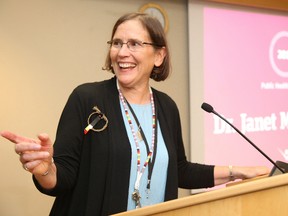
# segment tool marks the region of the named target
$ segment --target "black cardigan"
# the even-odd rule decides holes
[[[126,131],[121,111],[115,77],[101,82],[87,83],[79,86],[72,92],[62,113],[57,130],[56,139],[54,146],[54,160],[57,167],[57,183],[55,188],[51,190],[46,190],[42,188],[34,178],[33,179],[36,186],[42,193],[56,197],[50,215],[73,215],[77,216],[100,215],[108,215],[125,211],[127,210],[127,204],[130,170],[131,152],[129,140]],[[214,186],[214,167],[212,166],[191,163],[186,160],[182,137],[180,119],[178,109],[175,103],[170,97],[163,93],[153,89],[153,93],[158,112],[158,118],[165,143],[168,151],[169,159],[165,197],[165,201],[177,198],[178,191],[178,187],[190,189],[208,187]],[[87,120],[96,105],[107,117],[109,121],[108,126],[104,131],[100,132],[89,131],[85,136],[83,131],[87,124]]]

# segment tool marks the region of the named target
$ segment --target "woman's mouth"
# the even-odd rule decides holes
[[[121,69],[129,69],[137,67],[136,66],[136,64],[132,63],[120,63],[118,64]]]

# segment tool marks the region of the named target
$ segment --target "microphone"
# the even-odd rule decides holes
[[[209,104],[204,102],[203,104],[202,102],[201,108],[205,111],[209,113],[212,113],[216,115],[223,120],[234,129],[245,139],[255,148],[256,148],[258,152],[259,152],[271,162],[274,166],[275,167],[280,171],[282,172],[280,173],[285,173],[285,170],[284,170],[268,156],[259,148],[246,136],[239,130],[227,120],[216,112],[213,107]],[[276,169],[271,170],[274,172],[275,170]],[[270,174],[271,176],[271,173]]]

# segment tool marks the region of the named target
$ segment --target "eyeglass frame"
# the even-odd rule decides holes
[[[120,39],[112,39],[114,40],[107,41],[107,44],[111,45],[110,46],[110,48],[114,48],[119,50],[124,46],[122,45],[126,44],[128,49],[133,52],[138,51],[136,47],[136,51],[133,47],[133,45],[131,49],[131,44],[129,43],[133,43],[133,42],[138,44],[140,49],[144,47],[143,45],[150,45],[154,47],[160,48],[164,47],[163,46],[153,43],[149,42],[145,42],[135,39],[130,39],[126,42],[124,42]],[[117,42],[119,43],[119,46],[115,45],[112,43]]]

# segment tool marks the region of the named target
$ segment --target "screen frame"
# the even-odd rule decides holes
[[[200,1],[194,0],[188,0],[188,18],[189,62],[189,92],[190,124],[190,157],[193,162],[203,163],[205,150],[204,141],[204,116],[205,112],[201,109],[201,105],[204,101],[204,89],[203,85],[204,81],[204,64],[199,62],[203,62],[204,47],[203,30],[204,26],[203,19],[203,10],[205,6],[226,9],[230,9],[249,12],[256,12],[266,14],[283,15],[287,16],[287,13],[282,10],[270,10],[275,8],[264,9],[260,7],[256,8],[252,6],[259,1],[252,1],[251,3],[251,7],[245,7],[236,5],[236,1],[229,1],[229,4],[219,4],[227,1],[215,0]],[[280,1],[276,1],[274,5],[281,7]]]
[[[206,1],[222,3],[228,4],[245,6],[252,7],[268,9],[276,10],[281,11],[288,11],[288,6],[287,1],[283,0],[272,0],[274,1],[268,0],[206,0]]]

